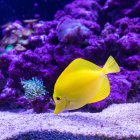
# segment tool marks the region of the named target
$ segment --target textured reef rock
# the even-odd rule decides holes
[[[67,139],[72,140],[106,140],[104,139],[111,140],[123,140],[125,139],[130,140],[134,139],[135,140],[139,140],[140,136],[140,122],[139,118],[140,114],[140,103],[134,103],[132,104],[123,104],[115,105],[115,104],[111,106],[99,113],[72,112],[62,113],[59,115],[55,115],[52,113],[40,113],[40,114],[25,112],[18,113],[4,112],[0,112],[0,140],[18,140],[27,139],[56,140],[54,139],[63,140]]]
[[[111,55],[116,59],[121,68],[121,73],[109,75],[111,86],[111,92],[108,98],[100,102],[92,104],[89,106],[95,109],[102,109],[113,103],[120,103],[140,101],[139,93],[140,89],[139,87],[140,79],[140,21],[139,14],[140,1],[138,0],[123,1],[119,0],[76,0],[65,6],[64,9],[57,12],[53,21],[41,21],[33,20],[17,21],[7,24],[2,27],[3,34],[3,38],[0,42],[0,84],[0,107],[18,108],[17,107],[31,108],[33,107],[36,112],[40,112],[47,111],[49,107],[53,108],[53,104],[48,102],[51,102],[51,98],[53,93],[53,87],[55,82],[59,75],[72,60],[79,57],[86,59],[97,64],[98,65],[103,66],[107,58]],[[21,83],[21,79],[28,80],[32,79],[34,77],[41,80],[46,88],[47,93],[44,98],[40,97],[36,101],[32,102],[25,97],[24,89]],[[12,45],[10,51],[8,45]]]
[[[78,41],[80,42],[87,38],[90,34],[90,33],[89,29],[76,20],[72,19],[66,19],[61,23],[59,24],[57,29],[58,33],[58,37],[59,41],[67,43],[70,42],[68,43],[78,42]]]

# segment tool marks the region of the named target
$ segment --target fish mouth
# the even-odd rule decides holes
[[[65,106],[67,105],[62,106],[58,105],[56,105],[54,112],[54,114],[58,115],[60,113],[64,110],[65,110]]]
[[[61,110],[56,107],[55,106],[54,114],[57,115],[64,110],[61,109]]]
[[[64,103],[63,101],[63,105],[61,104],[56,104],[55,111],[54,109],[54,114],[58,115],[60,113],[64,110],[66,110],[69,103],[66,99]]]

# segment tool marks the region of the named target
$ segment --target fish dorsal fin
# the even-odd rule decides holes
[[[92,103],[100,101],[106,98],[106,96],[107,98],[110,92],[110,84],[107,76],[104,76],[104,78],[98,92],[97,91],[96,95],[93,97],[94,98],[87,103]]]
[[[73,60],[67,67],[63,72],[63,74],[67,74],[73,72],[81,70],[93,70],[97,71],[101,70],[101,68],[95,64],[87,60],[80,58],[76,58],[78,59]]]
[[[78,71],[85,71],[83,70],[87,71],[90,70],[94,71],[98,71],[102,69],[101,68],[95,64],[87,60],[80,58],[76,58],[78,59],[73,60],[65,69],[58,78],[56,82],[55,86],[59,87],[63,82],[66,77],[70,74]]]

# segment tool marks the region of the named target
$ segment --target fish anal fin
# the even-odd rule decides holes
[[[88,102],[89,104],[92,103],[100,101],[106,98],[106,96],[107,98],[110,92],[110,84],[107,76],[102,77],[104,78],[100,87],[98,91],[93,98],[93,99]]]

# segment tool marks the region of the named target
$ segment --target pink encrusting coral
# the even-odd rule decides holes
[[[100,102],[91,105],[89,106],[95,109],[102,109],[113,103],[123,103],[131,101],[139,101],[139,86],[138,86],[140,79],[139,77],[140,73],[140,22],[138,6],[139,8],[139,0],[131,0],[128,4],[128,1],[112,0],[104,0],[106,1],[98,0],[76,0],[65,6],[63,10],[58,11],[52,21],[35,21],[37,20],[29,21],[16,21],[5,26],[3,26],[3,39],[1,40],[0,61],[0,83],[4,83],[0,85],[0,107],[7,106],[11,108],[17,108],[19,107],[30,108],[34,106],[29,103],[31,101],[25,99],[25,92],[20,79],[29,80],[33,77],[42,80],[44,85],[50,93],[45,95],[43,100],[39,97],[36,104],[37,112],[48,111],[48,103],[52,97],[54,84],[60,74],[72,60],[80,57],[88,60],[102,66],[105,62],[108,56],[112,55],[118,63],[121,68],[121,72],[119,74],[109,75],[111,86],[111,92],[108,98]],[[14,48],[6,53],[2,53],[9,44],[12,44]],[[53,109],[53,104],[49,106]]]

